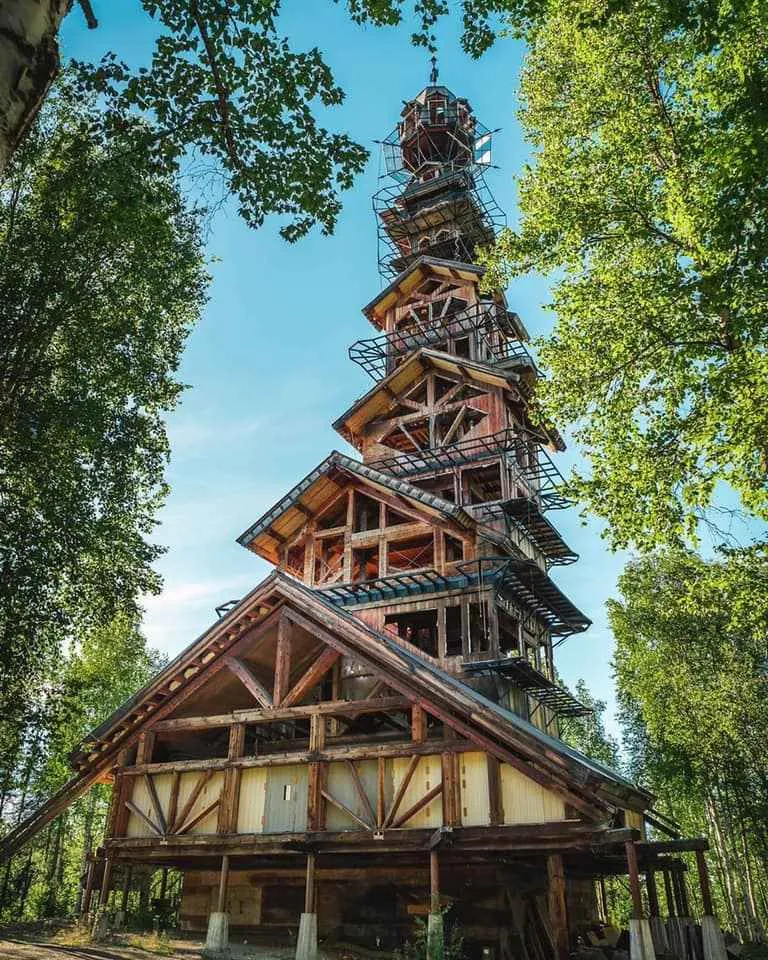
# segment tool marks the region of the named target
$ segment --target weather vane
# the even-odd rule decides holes
[[[430,73],[430,82],[433,86],[437,84],[438,76],[437,60],[436,56],[432,56],[431,61],[432,65],[432,69]]]

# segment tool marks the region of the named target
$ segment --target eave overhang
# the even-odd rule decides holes
[[[280,545],[295,536],[306,523],[309,517],[321,511],[353,480],[364,481],[367,487],[404,498],[426,518],[451,522],[468,530],[475,526],[475,520],[460,507],[397,478],[385,474],[339,452],[334,451],[268,511],[238,537],[238,543],[274,563],[278,562]]]
[[[508,389],[520,380],[518,375],[510,371],[504,372],[481,362],[459,358],[451,354],[424,347],[416,351],[399,365],[393,372],[361,397],[333,423],[334,429],[346,440],[354,445],[359,442],[360,432],[372,421],[386,415],[397,402],[397,397],[427,371],[444,372],[465,378],[486,388]]]

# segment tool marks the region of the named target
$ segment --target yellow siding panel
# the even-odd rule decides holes
[[[489,824],[490,820],[487,763],[486,754],[481,752],[459,754],[460,789],[461,793],[461,820],[463,826],[484,826]]]
[[[224,775],[223,771],[217,771],[205,785],[196,799],[194,806],[185,819],[188,823],[221,795],[224,782]],[[179,815],[183,810],[187,801],[201,776],[201,772],[197,771],[183,772],[180,778],[178,806]],[[216,833],[218,818],[218,808],[215,808],[212,812],[190,830],[185,832],[191,835]]]
[[[564,801],[555,793],[541,786],[508,764],[501,763],[501,781],[505,824],[554,821],[565,819]]]
[[[440,756],[429,755],[421,758],[399,807],[398,816],[404,813],[421,799],[434,787],[441,782],[442,777],[441,760]],[[418,828],[437,827],[442,824],[442,797],[439,795],[405,824],[404,828],[414,829]],[[403,779],[409,765],[409,758],[398,758],[393,761],[393,785],[396,792]]]
[[[266,794],[267,772],[266,768],[246,768],[241,771],[240,792],[236,831],[240,833],[262,833],[264,829],[264,817]]]
[[[131,777],[133,787],[130,797],[131,801],[148,816],[154,821],[154,816],[148,790],[143,777]],[[153,832],[136,814],[131,811],[127,826],[127,837],[140,837],[155,836]]]
[[[356,788],[354,778],[348,764],[344,763],[330,763],[328,769],[327,792],[351,810],[367,824],[371,818],[367,805],[363,803]],[[377,809],[378,775],[378,764],[376,760],[370,760],[355,763],[355,767],[374,814]],[[333,831],[362,830],[362,826],[333,804],[326,801],[326,828]],[[385,804],[387,810],[391,804],[392,792],[391,761],[385,768]]]

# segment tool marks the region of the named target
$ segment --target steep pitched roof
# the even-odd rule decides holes
[[[422,512],[448,520],[468,529],[474,525],[474,520],[460,507],[404,481],[374,469],[337,451],[333,452],[270,509],[237,538],[240,544],[275,562],[279,544],[297,533],[306,522],[308,513],[315,513],[322,509],[351,477],[363,480],[369,486],[376,487],[410,500]],[[345,483],[336,482],[345,477]]]
[[[142,727],[175,711],[181,701],[201,687],[214,672],[224,667],[228,651],[250,631],[274,622],[285,605],[291,610],[291,619],[339,651],[367,665],[403,696],[419,704],[493,755],[521,769],[527,776],[562,794],[572,805],[593,813],[595,819],[609,817],[616,808],[647,809],[653,797],[620,775],[555,739],[522,718],[491,701],[457,678],[335,605],[318,592],[279,572],[273,572],[228,614],[212,626],[88,736],[79,755],[80,772],[53,797],[2,841],[0,852],[8,856],[55,817],[115,764],[118,752],[135,741]]]

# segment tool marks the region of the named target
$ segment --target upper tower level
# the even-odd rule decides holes
[[[431,83],[412,100],[405,102],[398,125],[382,143],[384,185],[373,198],[379,225],[379,265],[382,276],[388,279],[399,274],[422,255],[467,263],[473,263],[477,247],[490,243],[505,219],[485,184],[484,173],[491,160],[491,132],[477,120],[468,101],[455,95],[446,87],[437,84],[437,72],[433,70]]]

